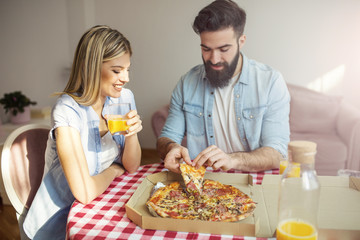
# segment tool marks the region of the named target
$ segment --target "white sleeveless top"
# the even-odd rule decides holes
[[[239,75],[234,76],[228,86],[221,88],[216,88],[213,109],[213,121],[215,141],[217,147],[218,147],[226,153],[232,153],[242,151],[244,151],[244,148],[241,142],[237,129],[235,110],[234,91],[234,87],[239,78]]]
[[[101,163],[101,167],[100,172],[101,172],[108,168],[113,162],[118,155],[119,154],[119,150],[117,146],[115,141],[114,141],[110,132],[109,130],[102,138],[101,136],[101,157],[100,161]]]

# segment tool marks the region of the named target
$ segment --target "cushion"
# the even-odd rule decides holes
[[[152,128],[154,133],[157,139],[160,136],[161,132],[162,129],[165,124],[168,115],[169,109],[169,105],[164,105],[166,106],[163,106],[153,113],[151,120]]]
[[[45,162],[45,153],[47,138],[49,130],[45,129],[32,129],[25,132],[21,133],[14,141],[11,147],[10,160],[9,158],[10,164],[9,169],[11,173],[11,181],[18,197],[23,204],[28,207],[30,206],[40,185],[42,180]]]
[[[326,95],[322,93],[311,90],[298,86],[288,84],[289,91],[291,96],[290,107],[290,126],[291,132],[312,133],[322,133],[335,132],[336,126],[336,119],[340,106],[340,102],[341,98],[334,96]]]

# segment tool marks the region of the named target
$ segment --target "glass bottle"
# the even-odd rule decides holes
[[[307,141],[291,141],[288,146],[291,161],[289,161],[288,166],[285,170],[281,178],[279,200],[277,234],[276,232],[277,240],[295,240],[299,239],[306,240],[316,240],[318,232],[317,229],[317,216],[320,191],[320,186],[314,167],[316,151],[316,143]],[[298,168],[300,171],[300,175],[293,173],[298,171]]]

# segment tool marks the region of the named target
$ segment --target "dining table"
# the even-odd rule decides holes
[[[66,229],[67,239],[130,239],[162,239],[209,239],[213,240],[228,239],[248,240],[252,239],[261,240],[275,238],[260,238],[245,236],[225,235],[191,232],[184,232],[144,229],[140,228],[128,218],[125,209],[125,205],[137,188],[146,177],[152,174],[167,170],[162,163],[153,163],[155,164],[141,165],[136,173],[131,174],[127,172],[120,176],[114,179],[105,192],[95,199],[90,203],[85,205],[76,200],[73,202],[68,216]],[[244,172],[236,170],[230,170],[225,172],[230,173],[244,173],[252,175],[254,184],[261,184],[263,178],[265,174],[279,174],[279,169],[273,169],[271,170],[256,172]],[[213,170],[208,168],[207,171],[220,171],[218,170]]]

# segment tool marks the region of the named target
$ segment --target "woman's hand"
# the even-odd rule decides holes
[[[124,135],[126,137],[128,137],[138,133],[139,132],[143,129],[142,125],[142,121],[136,110],[132,110],[125,116],[128,118],[127,122],[126,122],[129,127],[129,128]]]
[[[142,122],[136,110],[132,110],[126,115],[127,119],[128,117],[127,124],[129,127],[125,134],[124,133],[125,139],[125,146],[122,158],[122,163],[124,167],[129,173],[133,173],[137,170],[140,165],[141,159],[141,149],[137,133],[141,131],[143,127],[142,126]]]

